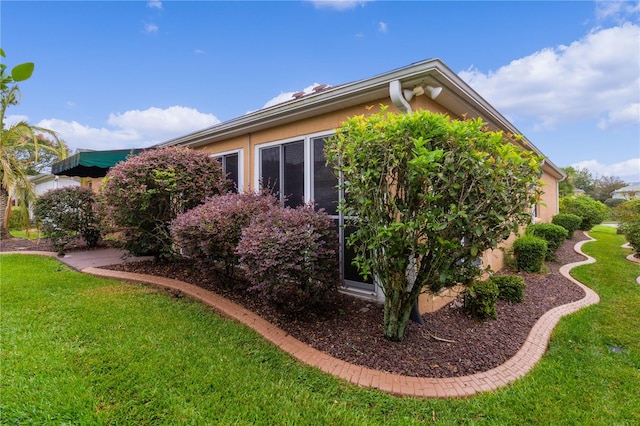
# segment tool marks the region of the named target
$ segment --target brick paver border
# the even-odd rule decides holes
[[[554,308],[547,312],[535,323],[526,340],[518,352],[503,364],[488,371],[460,377],[442,378],[412,377],[384,372],[352,364],[330,356],[296,339],[252,312],[214,293],[193,285],[175,279],[89,267],[81,271],[95,276],[149,284],[163,288],[179,291],[210,306],[225,317],[238,321],[254,329],[266,339],[301,362],[319,369],[356,385],[373,388],[396,395],[426,398],[455,398],[471,396],[477,393],[496,390],[509,384],[528,373],[542,357],[546,350],[553,329],[561,318],[582,308],[599,302],[599,296],[592,290],[570,276],[569,271],[574,267],[596,261],[582,252],[581,248],[584,243],[594,240],[585,233],[590,239],[575,244],[574,251],[585,256],[587,260],[565,265],[559,270],[561,274],[584,290],[586,296],[581,300]],[[46,252],[19,252],[26,254],[53,255]]]

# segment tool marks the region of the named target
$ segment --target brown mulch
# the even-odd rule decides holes
[[[585,295],[581,289],[559,274],[559,268],[565,264],[583,260],[584,257],[574,252],[573,247],[577,242],[586,239],[582,232],[576,232],[574,238],[566,242],[558,251],[558,261],[546,263],[547,272],[539,274],[517,273],[523,276],[527,285],[524,302],[517,305],[498,300],[496,307],[498,319],[480,322],[473,319],[462,307],[461,298],[435,312],[423,315],[424,327],[410,321],[403,342],[392,342],[385,339],[382,332],[383,312],[382,305],[339,293],[335,295],[318,311],[308,312],[301,318],[284,315],[247,292],[234,292],[227,278],[215,271],[200,270],[184,260],[157,262],[149,261],[115,265],[107,268],[169,277],[191,283],[216,292],[255,312],[295,337],[321,351],[348,362],[387,372],[419,377],[455,377],[486,371],[503,363],[518,351],[537,319],[552,308],[581,299]],[[17,242],[0,241],[0,251],[14,250]],[[29,246],[28,250],[47,250],[45,241],[36,248]],[[438,340],[434,337],[455,341],[455,343]]]

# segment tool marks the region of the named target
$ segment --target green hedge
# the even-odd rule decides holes
[[[498,298],[507,301],[514,303],[521,303],[524,299],[524,293],[526,286],[524,279],[520,276],[516,275],[494,275],[488,279],[492,281],[497,285],[499,292]]]
[[[471,312],[473,316],[479,319],[497,318],[497,315],[495,305],[499,295],[499,289],[497,284],[491,280],[484,281],[475,281],[465,290],[465,307]]]
[[[534,273],[540,272],[546,256],[547,248],[547,243],[544,239],[530,235],[526,235],[519,238],[514,242],[513,249],[516,265],[518,270]]]
[[[556,256],[556,251],[560,248],[567,238],[568,234],[568,230],[561,226],[551,223],[540,223],[538,224],[532,224],[527,227],[526,234],[538,237],[544,239],[547,243],[547,249],[545,257],[545,260],[555,260]]]
[[[567,239],[572,239],[575,231],[579,229],[582,221],[581,217],[574,214],[568,213],[561,213],[556,215],[552,219],[552,223],[564,227],[568,232]]]

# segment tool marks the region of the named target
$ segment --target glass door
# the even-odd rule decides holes
[[[341,195],[338,189],[338,180],[332,168],[326,166],[326,162],[324,154],[325,136],[311,139],[312,151],[312,197],[317,208],[323,208],[332,218],[339,232],[341,276],[347,288],[375,294],[375,287],[371,276],[366,281],[358,272],[356,267],[351,263],[355,255],[354,251],[346,246],[346,240],[353,231],[353,227],[344,227],[345,219],[338,209],[338,205]]]

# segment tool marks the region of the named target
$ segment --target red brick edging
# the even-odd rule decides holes
[[[193,285],[178,280],[141,274],[89,267],[81,271],[95,276],[144,283],[179,291],[210,306],[222,315],[240,322],[252,328],[268,340],[300,361],[356,385],[373,388],[396,395],[427,398],[467,397],[480,392],[492,391],[507,385],[528,373],[542,357],[546,350],[553,329],[561,318],[582,308],[599,302],[599,296],[592,290],[570,276],[568,271],[576,266],[595,262],[594,259],[581,252],[582,244],[594,240],[585,233],[590,239],[577,243],[574,248],[576,252],[586,256],[587,260],[566,265],[560,269],[560,273],[585,291],[585,297],[581,300],[554,308],[543,315],[534,325],[523,345],[517,353],[503,364],[488,371],[460,377],[438,378],[414,377],[388,373],[352,364],[335,358],[305,344],[248,310],[214,293]],[[26,253],[52,255],[45,252],[21,252]]]

